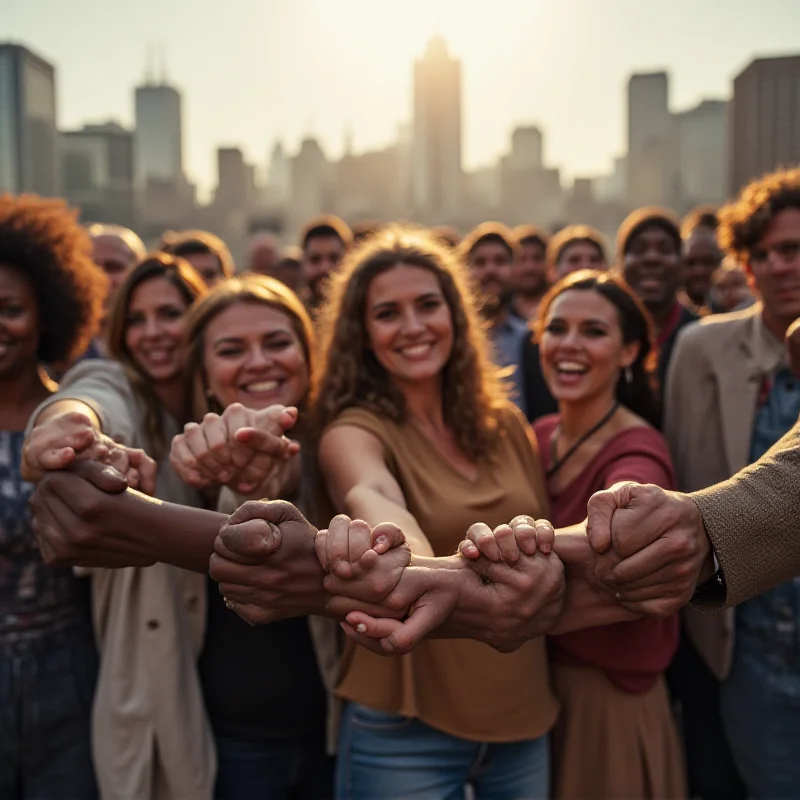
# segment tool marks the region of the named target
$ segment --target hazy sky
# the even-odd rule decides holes
[[[732,79],[754,56],[800,52],[800,0],[548,0],[134,0],[0,0],[0,39],[22,42],[57,66],[59,115],[62,128],[113,118],[130,125],[133,117],[133,88],[144,76],[149,43],[166,47],[168,77],[183,91],[185,149],[188,174],[206,189],[215,183],[214,147],[240,144],[249,159],[263,165],[278,137],[293,153],[304,135],[316,135],[331,158],[340,155],[348,127],[357,151],[391,143],[399,123],[410,120],[412,63],[433,33],[442,33],[452,53],[463,60],[465,167],[489,164],[507,148],[511,130],[517,123],[536,123],[545,130],[545,161],[562,167],[566,175],[607,172],[613,156],[625,149],[625,86],[631,71],[670,70],[672,109],[688,108],[704,97],[729,97]]]

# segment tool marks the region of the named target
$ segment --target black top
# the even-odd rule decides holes
[[[251,626],[225,607],[217,584],[209,579],[207,625],[204,648],[199,664],[199,672],[209,718],[215,735],[248,740],[284,739],[324,730],[326,711],[326,695],[319,672],[306,617],[283,620],[263,626]]]
[[[548,388],[541,369],[538,344],[533,341],[532,337],[527,337],[523,345],[523,352],[521,362],[522,376],[526,408],[525,412],[529,421],[534,422],[541,417],[558,413],[558,404]]]
[[[671,332],[669,336],[662,344],[659,352],[657,374],[660,392],[663,396],[664,386],[665,388],[668,367],[677,337],[681,329],[687,325],[700,319],[700,316],[682,305],[679,319],[675,329]]]

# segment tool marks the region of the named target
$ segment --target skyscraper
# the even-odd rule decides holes
[[[61,132],[62,192],[69,203],[80,208],[83,221],[115,223],[134,228],[133,143],[133,134],[118,124],[111,122],[103,125],[86,125],[81,130]]]
[[[682,208],[705,204],[719,205],[726,199],[727,185],[728,103],[722,100],[704,100],[695,107],[675,115],[679,172],[679,192]]]
[[[158,83],[149,80],[145,85],[137,87],[135,91],[135,116],[136,122],[135,141],[136,180],[138,188],[144,188],[149,181],[178,183],[183,177],[183,142],[181,96],[177,89],[162,81]]]
[[[669,110],[669,80],[665,72],[632,75],[628,84],[628,148],[627,199],[632,205],[669,204],[672,199],[675,177],[675,159],[672,120]]]
[[[55,71],[53,66],[21,45],[0,44],[0,190],[13,193],[34,192],[46,196],[57,195],[59,188],[58,137],[56,113]]]
[[[735,79],[731,113],[731,153],[729,179],[729,190],[732,195],[753,178],[780,167],[800,164],[800,55],[784,57],[754,59]]]
[[[414,64],[414,116],[412,168],[412,194],[414,206],[432,222],[443,221],[456,217],[460,209],[463,186],[461,151],[461,63],[449,55],[444,40],[437,35],[429,42],[425,55]]]

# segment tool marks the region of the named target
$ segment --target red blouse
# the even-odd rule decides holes
[[[611,681],[624,691],[639,693],[649,690],[673,658],[678,642],[679,622],[677,614],[667,619],[646,618],[634,621],[576,631],[550,638],[550,655],[553,662],[575,666],[592,666],[603,670]],[[547,481],[551,520],[556,528],[578,523],[585,519],[588,499],[597,491],[626,480],[654,484],[666,489],[675,489],[675,477],[667,445],[660,433],[648,426],[624,430],[616,436],[592,459],[583,472],[568,485],[556,492]],[[550,468],[551,439],[559,417],[552,415],[540,419],[534,424],[544,471]]]

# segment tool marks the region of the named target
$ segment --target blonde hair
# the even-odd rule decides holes
[[[296,294],[278,280],[264,275],[247,273],[241,276],[229,279],[215,286],[192,309],[187,319],[184,337],[186,358],[185,367],[187,406],[192,419],[198,420],[209,411],[219,412],[223,409],[209,399],[207,380],[203,361],[204,351],[204,336],[210,322],[226,309],[241,303],[255,303],[265,305],[284,313],[288,318],[300,342],[308,368],[310,378],[313,379],[316,341],[310,317]],[[298,406],[302,409],[306,405],[307,397]]]

